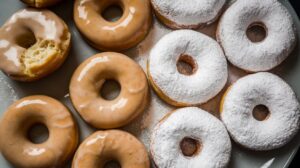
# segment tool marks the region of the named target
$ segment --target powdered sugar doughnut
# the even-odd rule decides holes
[[[181,168],[185,167],[192,168],[200,167],[211,168],[222,168],[226,166],[230,159],[231,151],[231,142],[228,134],[222,122],[207,112],[196,107],[188,107],[179,109],[171,113],[161,120],[159,124],[157,124],[152,135],[151,144],[151,153],[155,163],[158,168]]]
[[[174,29],[185,28],[193,28],[195,29],[203,25],[211,23],[215,21],[220,14],[222,9],[225,4],[226,0],[175,0],[177,1],[171,0],[151,0],[152,5],[154,9],[156,16],[165,24],[169,27]]]
[[[211,38],[203,34],[190,30],[177,30],[165,35],[154,47],[151,51],[148,61],[148,75],[152,85],[155,90],[160,97],[170,104],[177,106],[185,106],[201,104],[206,102],[212,98],[220,92],[226,83],[228,75],[226,59],[221,48],[217,42]],[[190,65],[193,71],[189,74],[185,74],[179,71],[177,64],[179,62],[184,62]]]
[[[296,41],[295,29],[292,18],[288,11],[281,3],[276,0],[237,0],[223,15],[219,23],[217,34],[217,38],[223,47],[225,54],[230,62],[236,66],[242,69],[253,72],[270,70],[284,61],[294,48]],[[265,33],[265,37],[255,42],[251,41],[247,35],[247,31],[248,31],[255,27]]]
[[[294,92],[287,83],[277,76],[266,72],[262,72],[255,74],[249,75],[238,80],[227,92],[224,96],[221,105],[221,117],[231,136],[236,142],[248,148],[256,150],[269,150],[278,148],[289,142],[297,132],[299,128],[300,107]],[[255,119],[255,113],[259,106],[265,106],[267,111],[265,117],[261,119]],[[260,111],[261,113],[265,111]]]

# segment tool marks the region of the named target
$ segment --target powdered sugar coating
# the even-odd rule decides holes
[[[276,0],[237,0],[223,15],[220,22],[217,34],[218,40],[221,44],[229,61],[236,66],[243,69],[254,72],[261,71],[266,71],[271,69],[278,65],[285,60],[294,48],[296,40],[295,29],[292,18],[288,11],[281,3]],[[247,29],[252,23],[256,23],[260,22],[264,24],[267,30],[267,36],[263,41],[255,43],[250,41],[245,33]]]
[[[230,159],[231,151],[231,142],[228,134],[222,122],[207,112],[196,107],[188,107],[186,108],[182,108],[177,110],[156,126],[152,135],[151,147],[151,152],[154,160],[158,168],[184,168],[182,167],[195,168],[201,167],[210,168],[221,168],[226,166]],[[192,157],[187,157],[182,154],[180,147],[180,141],[186,137],[191,137],[200,141],[202,145],[201,152]]]
[[[176,23],[177,25],[186,27],[191,26],[193,26],[203,24],[208,24],[214,20],[218,15],[225,4],[226,0],[151,0],[152,4],[157,11],[163,16],[172,22]]]
[[[223,106],[223,110],[221,113],[221,117],[231,136],[236,142],[248,148],[256,150],[269,150],[278,148],[284,145],[290,141],[298,131],[299,127],[300,108],[299,103],[293,91],[287,83],[277,76],[266,72],[262,72],[255,74],[249,75],[238,80],[229,90],[224,100]],[[254,107],[262,104],[269,108],[270,114],[267,120],[259,121],[254,118],[252,112]]]
[[[227,64],[225,57],[221,48],[217,42],[211,38],[201,33],[190,30],[177,30],[165,35],[153,48],[150,53],[149,60],[149,69],[148,71],[154,83],[163,93],[173,101],[192,105],[205,103],[219,93],[226,83],[228,75]],[[184,75],[178,72],[176,64],[181,54],[186,54],[192,57],[198,66],[198,70],[193,75]]]

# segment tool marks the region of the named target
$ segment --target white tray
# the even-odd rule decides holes
[[[68,92],[69,82],[73,72],[78,65],[87,58],[99,52],[87,44],[78,31],[73,21],[73,0],[66,0],[51,9],[66,21],[71,30],[72,36],[72,48],[69,57],[61,68],[53,74],[40,81],[29,83],[22,83],[13,81],[8,78],[2,73],[0,73],[0,117],[9,105],[14,101],[25,96],[37,94],[44,94],[55,98],[63,102],[69,107],[76,118],[80,128],[81,140],[95,130],[87,125],[79,116],[71,104]],[[247,150],[237,145],[233,142],[233,148],[231,161],[229,165],[230,168],[286,168],[289,164],[296,152],[300,142],[300,134],[290,143],[281,149],[265,152],[256,152]],[[168,105],[159,99],[153,91],[151,92],[152,99],[150,105],[145,112],[132,123],[123,128],[136,136],[149,148],[149,139],[153,128],[160,118],[174,108]],[[132,58],[144,68],[151,48],[163,35],[171,31],[162,25],[155,19],[152,29],[144,41],[136,47],[125,52],[124,53]],[[300,60],[298,56],[300,53],[300,49],[297,44],[297,47],[284,63],[272,71],[285,79],[291,85],[298,96],[300,96],[300,78],[298,77],[300,73]],[[26,7],[19,0],[1,0],[0,5],[0,26],[15,12],[20,9]],[[209,111],[216,116],[218,116],[218,109],[221,93],[213,100],[201,107]],[[230,74],[229,83],[233,82],[246,73],[230,66]],[[300,23],[295,12],[287,1],[281,1],[289,10],[293,16],[297,27],[298,33],[300,29]],[[216,23],[199,31],[214,37]],[[0,167],[3,168],[13,167],[0,155]],[[300,32],[298,34],[298,41],[300,41]],[[69,165],[65,167],[70,167],[70,163]]]

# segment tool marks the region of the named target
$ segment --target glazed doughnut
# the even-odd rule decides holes
[[[175,106],[185,106],[203,104],[218,94],[222,89],[226,83],[228,75],[227,64],[226,59],[221,48],[217,42],[206,35],[190,30],[177,30],[165,35],[151,50],[147,69],[150,82],[157,93],[163,100]],[[187,62],[192,68],[192,73],[188,74],[179,70],[176,66],[179,61]]]
[[[13,79],[21,81],[30,81],[37,80],[53,72],[61,66],[68,54],[70,43],[71,34],[69,32],[67,25],[54,13],[48,10],[38,10],[27,8],[29,9],[24,9],[17,12],[1,27],[0,32],[0,69],[6,74]]]
[[[42,8],[51,6],[56,4],[62,0],[21,0],[21,1],[29,6],[31,6],[37,8]]]
[[[148,85],[146,75],[140,66],[128,57],[122,54],[110,52],[104,52],[106,53],[97,54],[84,61],[77,69],[73,75],[70,85],[70,95],[74,106],[86,122],[97,128],[114,128],[126,125],[139,115],[145,108],[148,102]],[[121,86],[121,90],[119,96],[113,100],[106,100],[98,93],[105,81],[111,79],[116,80]]]
[[[151,8],[149,0],[83,0],[76,0],[74,6],[74,19],[77,27],[80,31],[86,38],[91,45],[97,49],[106,51],[110,50],[117,51],[124,50],[132,47],[136,45],[145,38],[150,28],[152,20]],[[108,21],[99,14],[106,10],[109,6],[113,6],[116,5],[123,9],[123,13],[122,17],[118,20],[114,22]]]
[[[216,118],[207,112],[196,107],[187,107],[176,110],[165,117],[158,123],[154,129],[151,140],[151,153],[155,163],[158,168],[176,167],[197,167],[214,168],[216,167],[221,168],[226,167],[230,159],[231,151],[231,142],[228,134],[223,124]]]
[[[120,166],[118,167],[127,168],[150,168],[150,163],[146,148],[144,146],[141,142],[132,135],[126,132],[119,130],[109,130],[105,131],[98,131],[94,133],[84,140],[77,150],[72,163],[72,168],[104,168],[107,163],[111,161],[118,162]]]
[[[260,71],[266,71],[271,69],[283,62],[294,49],[296,42],[296,37],[295,28],[292,17],[286,8],[281,3],[276,0],[237,0],[223,15],[219,23],[217,33],[217,38],[224,50],[226,56],[231,63],[236,66],[247,71],[255,72]],[[254,27],[261,29],[262,35],[261,39],[256,41],[251,40],[247,34],[247,31]]]
[[[222,10],[226,2],[226,0],[182,0],[171,1],[169,0],[151,0],[152,5],[155,13],[159,20],[170,28],[177,29],[185,28],[190,29],[195,29],[200,27],[204,25],[207,25],[215,21],[221,13]]]
[[[72,155],[76,149],[78,141],[78,133],[76,124],[67,108],[55,99],[45,96],[28,96],[17,101],[8,108],[1,120],[0,127],[0,148],[4,157],[16,167],[44,168],[61,167]],[[48,128],[49,136],[47,140],[42,143],[36,143],[32,142],[28,139],[27,134],[30,128],[36,124],[43,124]]]
[[[287,83],[277,76],[266,72],[262,72],[255,74],[249,75],[240,79],[234,84],[230,88],[224,96],[221,105],[221,117],[231,136],[236,142],[247,148],[255,150],[270,150],[278,148],[289,142],[295,135],[298,131],[299,127],[300,107],[294,92]],[[268,112],[266,114],[264,118],[255,118],[254,111],[258,106],[265,106]]]

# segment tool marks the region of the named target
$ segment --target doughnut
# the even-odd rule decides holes
[[[216,41],[205,35],[192,30],[177,30],[165,35],[152,49],[149,56],[147,69],[150,82],[157,94],[168,103],[177,106],[188,106],[201,104],[206,102],[218,94],[226,84],[228,75],[227,64],[226,59],[222,50],[218,43]],[[187,72],[183,71],[177,66],[179,62],[184,62],[190,66],[191,71]]]
[[[100,50],[107,51],[119,51],[134,47],[136,45],[144,39],[148,33],[150,29],[152,21],[151,6],[149,0],[83,0],[75,0],[74,9],[74,18],[76,25],[79,30],[87,40],[89,44],[96,48]],[[102,13],[111,6],[117,6],[122,8],[123,12],[122,17],[118,20],[114,22],[106,20],[101,14]]]
[[[226,3],[226,0],[178,0],[174,1],[166,0],[151,0],[152,6],[157,17],[162,23],[171,28],[176,29],[196,29],[203,26],[210,24],[216,20],[221,13],[223,8]]]
[[[107,164],[111,163],[115,163],[115,165],[121,165],[117,167],[128,168],[150,168],[150,163],[146,148],[144,146],[141,142],[132,135],[126,132],[119,130],[108,130],[104,131],[98,131],[94,133],[85,139],[81,144],[75,154],[72,165],[72,168],[104,168]]]
[[[296,134],[299,128],[300,106],[295,94],[287,83],[277,76],[266,72],[262,72],[249,75],[240,79],[229,88],[223,98],[220,111],[221,113],[221,118],[234,141],[243,146],[253,150],[262,151],[275,149],[281,147],[289,142]]]
[[[63,104],[52,98],[45,96],[36,95],[23,98],[12,104],[7,110],[1,120],[0,125],[0,150],[5,158],[16,167],[39,168],[44,167],[42,168],[62,167],[67,160],[72,156],[76,149],[78,141],[78,133],[76,124],[70,112]],[[46,126],[50,135],[47,140],[41,143],[34,143],[27,137],[29,129],[36,124],[42,124]]]
[[[123,54],[110,52],[106,52],[94,55],[82,63],[76,70],[72,77],[70,85],[70,96],[74,106],[79,113],[86,122],[95,127],[100,129],[115,128],[123,126],[129,123],[141,113],[143,112],[149,100],[149,90],[146,75],[140,66],[132,60]],[[99,93],[106,80],[111,80],[111,79],[116,81],[121,85],[120,94],[114,100],[105,100]]]
[[[56,4],[62,0],[21,0],[21,1],[29,6],[37,8],[42,8],[52,6]]]
[[[231,153],[231,143],[230,138],[222,122],[207,112],[197,107],[188,107],[184,108],[178,109],[173,112],[168,114],[156,125],[152,134],[150,147],[152,156],[157,168],[178,167],[197,167],[214,168],[216,167],[221,168],[226,167],[230,159]]]
[[[19,11],[12,15],[4,25],[0,29],[0,69],[11,78],[20,81],[32,81],[37,80],[51,73],[60,67],[66,58],[67,57],[70,45],[70,41],[71,35],[66,24],[54,13],[48,10],[37,10],[28,8]]]
[[[268,71],[282,63],[293,50],[296,45],[296,29],[292,17],[289,12],[281,3],[276,0],[238,0],[233,4],[231,5],[221,18],[217,30],[217,39],[222,46],[228,60],[235,66],[249,72]],[[252,39],[253,36],[257,38]]]

